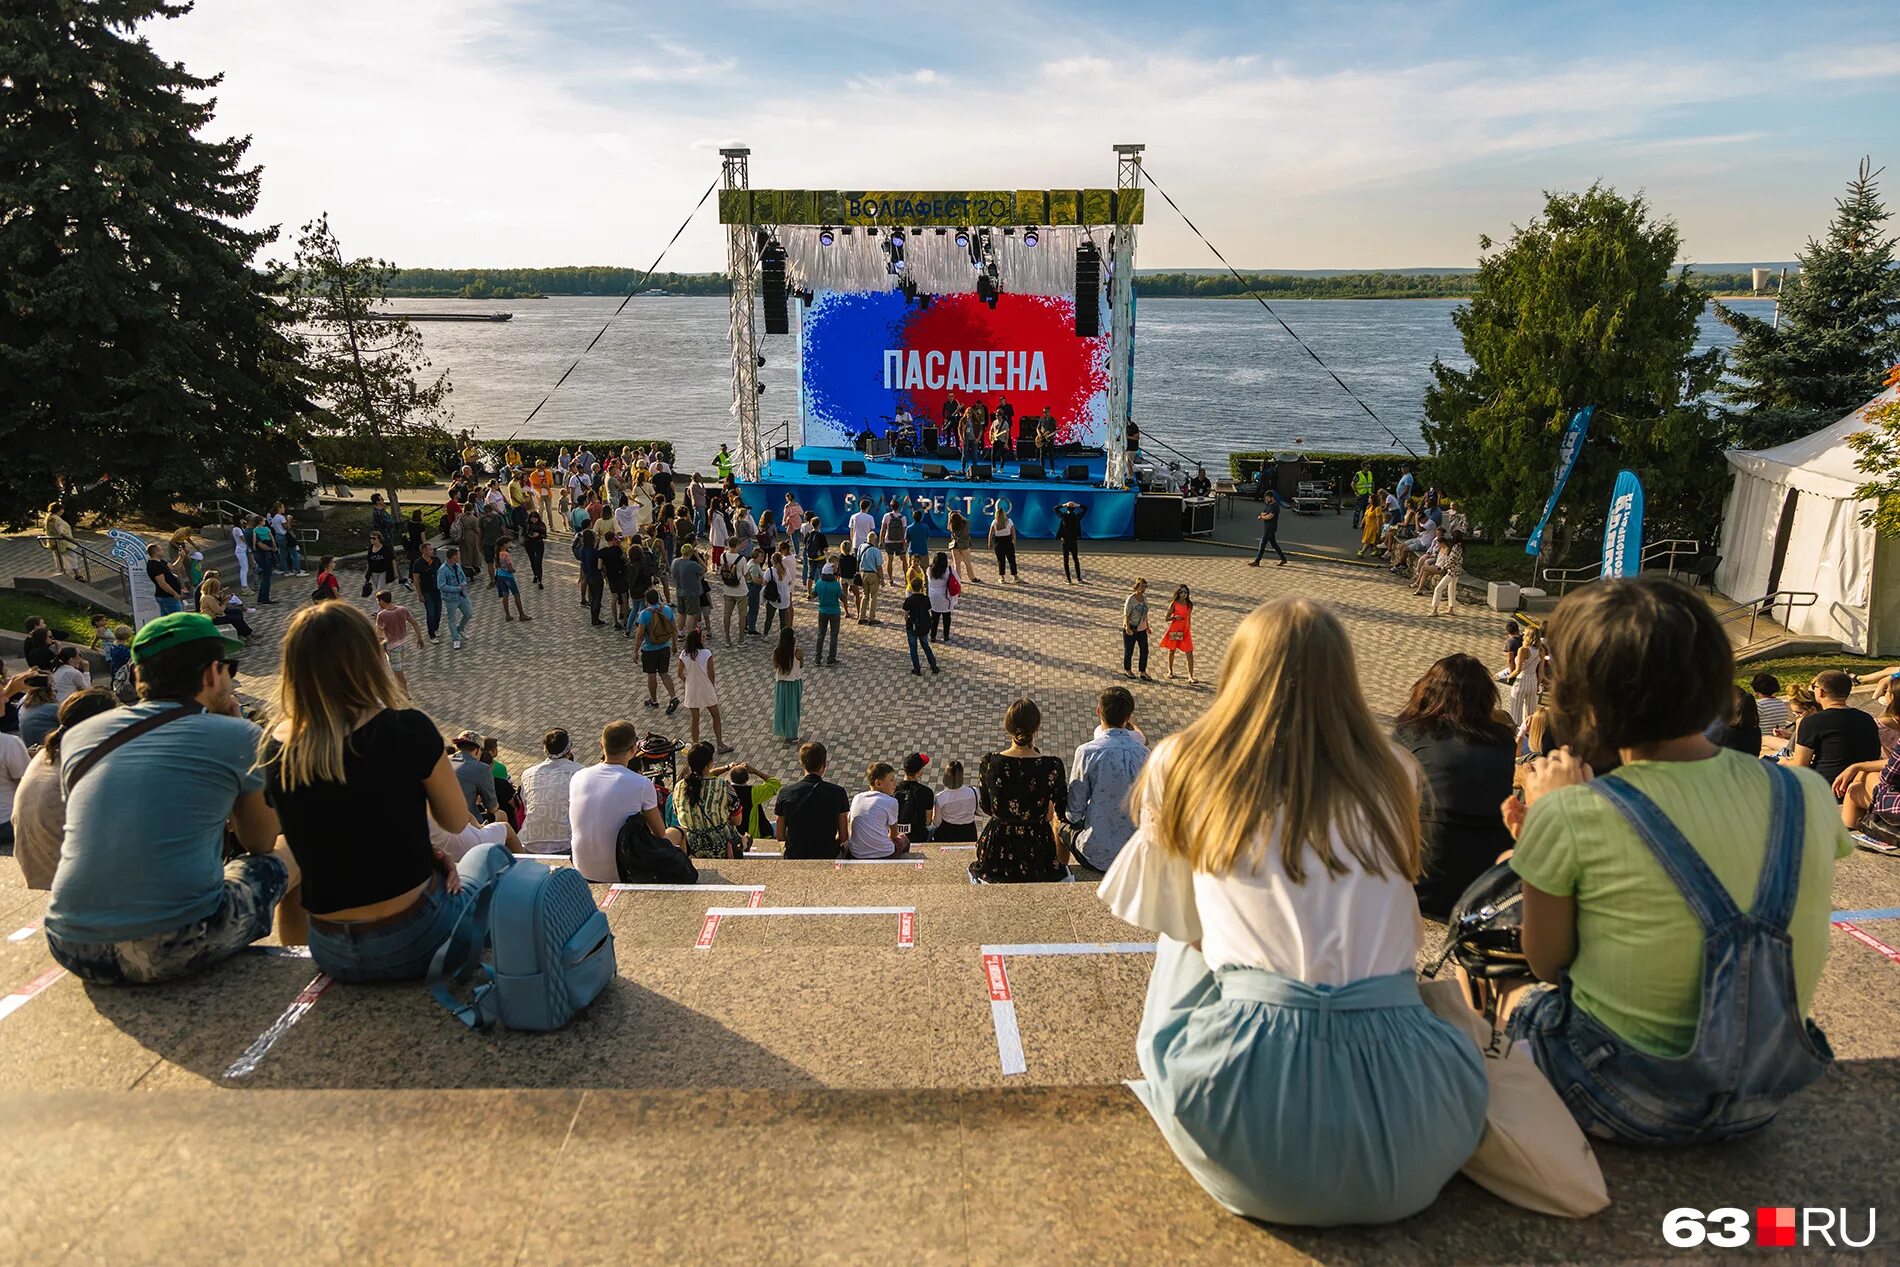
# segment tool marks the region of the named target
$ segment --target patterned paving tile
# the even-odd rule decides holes
[[[1481,608],[1463,607],[1455,617],[1427,619],[1425,602],[1387,574],[1318,563],[1249,569],[1244,555],[1210,549],[1163,555],[1149,548],[1091,552],[1086,585],[1066,585],[1054,552],[1024,550],[1021,584],[1001,585],[987,566],[963,591],[949,644],[938,647],[941,675],[912,676],[901,625],[887,607],[878,626],[843,625],[837,667],[815,665],[815,607],[799,600],[792,616],[808,658],[803,737],[821,739],[831,748],[832,777],[854,791],[868,762],[926,750],[936,771],[957,757],[973,772],[982,754],[1002,746],[1001,717],[1010,701],[1026,693],[1043,708],[1043,750],[1068,758],[1094,727],[1094,696],[1107,685],[1126,684],[1136,692],[1138,722],[1153,741],[1188,722],[1211,700],[1221,655],[1239,620],[1266,596],[1287,593],[1311,594],[1334,606],[1353,636],[1362,686],[1374,710],[1387,717],[1401,706],[1414,680],[1437,658],[1460,650],[1495,659],[1501,620]],[[612,629],[592,629],[576,595],[577,568],[558,545],[549,551],[545,590],[526,590],[530,624],[506,623],[491,592],[474,593],[475,616],[463,651],[451,651],[446,638],[426,650],[409,676],[415,697],[447,735],[466,727],[500,738],[505,762],[516,771],[539,759],[539,737],[549,726],[566,725],[581,752],[592,756],[600,727],[618,717],[683,738],[690,732],[685,709],[670,718],[643,705],[646,689],[631,642]],[[794,749],[771,736],[773,686],[768,643],[752,638],[730,649],[713,642],[725,733],[743,757],[771,774],[796,777]],[[1121,675],[1120,607],[1135,576],[1147,577],[1158,641],[1168,594],[1185,582],[1195,595],[1198,688],[1165,679],[1165,656],[1157,646],[1149,667],[1161,682],[1129,684]],[[277,664],[276,637],[296,608],[281,605],[255,613],[258,635],[244,661],[245,693],[267,695]],[[301,600],[307,589],[294,582],[279,592]]]

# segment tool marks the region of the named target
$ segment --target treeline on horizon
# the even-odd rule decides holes
[[[1369,272],[1322,276],[1271,273],[1217,274],[1182,272],[1140,273],[1136,284],[1143,298],[1180,297],[1210,298],[1241,297],[1251,292],[1271,297],[1344,299],[1461,298],[1475,293],[1479,274],[1471,272],[1444,274]],[[399,268],[387,292],[394,298],[526,299],[550,296],[622,296],[643,280],[642,270],[602,266],[568,266],[553,268],[456,269],[434,268]],[[641,290],[661,290],[672,295],[711,296],[729,293],[724,273],[663,273],[646,279]],[[1689,273],[1692,285],[1710,294],[1743,295],[1752,293],[1752,277],[1746,273]]]

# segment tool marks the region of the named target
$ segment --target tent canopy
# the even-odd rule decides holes
[[[1774,448],[1750,451],[1730,451],[1725,455],[1732,466],[1770,482],[1833,498],[1854,499],[1856,488],[1866,480],[1855,464],[1856,455],[1846,442],[1848,436],[1867,429],[1866,412],[1882,403],[1894,400],[1900,388],[1889,388],[1834,424]]]

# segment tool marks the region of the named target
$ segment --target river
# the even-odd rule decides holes
[[[721,441],[731,442],[727,305],[723,297],[640,298],[631,303],[530,424],[522,423],[614,311],[615,297],[560,297],[515,301],[394,300],[395,311],[512,311],[508,323],[418,323],[434,366],[451,372],[455,426],[495,441],[510,436],[670,438],[687,467],[706,467]],[[1137,322],[1134,412],[1146,439],[1165,443],[1215,468],[1231,449],[1286,448],[1382,452],[1401,449],[1253,301],[1152,298],[1140,303]],[[1405,443],[1422,452],[1419,422],[1432,359],[1467,364],[1451,318],[1457,300],[1286,300],[1274,307]],[[796,351],[792,336],[766,337],[762,420],[769,444],[787,423],[796,439]],[[1701,320],[1701,346],[1728,347],[1734,335],[1708,311]],[[1767,317],[1772,300],[1741,300],[1735,307]]]

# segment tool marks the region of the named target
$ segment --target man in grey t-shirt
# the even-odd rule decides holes
[[[671,569],[679,621],[679,633],[683,635],[698,626],[703,608],[705,584],[705,569],[698,556],[696,547],[690,543],[681,546],[679,555],[674,561]]]
[[[498,807],[498,795],[492,765],[481,759],[483,737],[464,730],[453,739],[454,753],[449,760],[467,802],[469,812],[479,821],[488,821]]]

